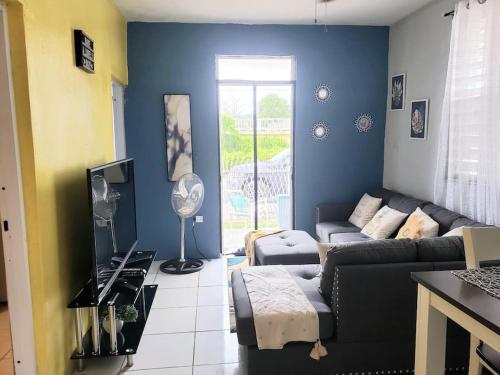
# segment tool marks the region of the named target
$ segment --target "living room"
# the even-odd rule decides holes
[[[499,35],[500,4],[499,0],[326,0],[267,1],[53,0],[0,0],[0,98],[2,258],[0,276],[7,290],[0,303],[0,374],[15,374],[297,374],[478,373],[483,370],[498,373],[500,344],[498,271],[500,210],[496,187],[500,167],[497,147],[500,135],[495,119],[500,115],[500,48],[494,36]],[[492,250],[487,259],[477,254]]]

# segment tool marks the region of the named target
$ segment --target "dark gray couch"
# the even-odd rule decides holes
[[[328,253],[321,279],[318,275],[320,265],[288,265],[287,268],[318,312],[320,324],[320,335],[329,352],[328,356],[316,362],[308,357],[311,343],[290,343],[282,350],[257,350],[252,310],[241,272],[237,270],[232,275],[233,295],[239,344],[248,346],[248,374],[340,374],[376,375],[389,374],[407,374],[412,372],[414,365],[414,348],[416,317],[417,288],[410,278],[410,272],[460,269],[465,268],[463,242],[460,237],[438,237],[416,241],[391,239],[375,241],[344,242]],[[436,205],[381,189],[370,193],[383,198],[385,204],[410,214],[416,207],[420,207],[440,224],[440,235],[461,225],[482,225]],[[454,323],[449,321],[446,366],[448,372],[467,372],[469,335]],[[346,221],[355,205],[321,205],[318,209],[318,224],[327,223],[317,229],[328,232],[328,240],[337,239],[336,234],[359,235],[359,231],[341,232],[339,228],[348,228]]]
[[[331,203],[321,204],[316,207],[316,234],[320,242],[327,242],[340,243],[358,241],[371,241],[371,238],[361,233],[361,229],[351,224],[348,220],[358,202],[345,204]],[[461,226],[484,226],[484,224],[479,223],[455,212],[453,212],[430,202],[411,197],[389,190],[381,188],[370,191],[368,194],[374,197],[382,198],[382,206],[387,205],[392,208],[405,213],[410,214],[418,207],[439,224],[439,237],[451,230]],[[391,237],[395,237],[398,231],[395,231]]]

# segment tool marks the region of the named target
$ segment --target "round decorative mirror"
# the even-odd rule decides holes
[[[332,94],[331,90],[328,85],[324,84],[320,84],[316,89],[315,92],[315,96],[318,102],[323,103],[327,102],[331,98]]]
[[[324,123],[323,122],[319,122],[319,123],[314,124],[312,128],[312,135],[315,140],[320,140],[318,141],[324,140],[328,137],[329,130],[328,126]]]
[[[359,132],[368,132],[373,126],[373,121],[371,116],[367,114],[362,114],[357,117],[357,118],[355,122],[355,126]]]

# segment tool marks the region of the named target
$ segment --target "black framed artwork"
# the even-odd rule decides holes
[[[405,108],[406,83],[406,73],[401,73],[403,74],[398,74],[391,77],[391,106],[390,104],[391,111],[403,111]]]
[[[77,29],[78,30],[74,30],[75,62],[76,66],[88,73],[94,73],[95,69],[94,54],[94,44],[93,40],[82,31]]]
[[[411,110],[410,133],[410,139],[424,140],[427,139],[428,127],[429,99],[419,99],[417,100],[412,100],[411,105]]]

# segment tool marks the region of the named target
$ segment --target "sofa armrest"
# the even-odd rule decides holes
[[[253,317],[253,313],[250,301],[242,274],[240,269],[232,271],[231,277],[233,302],[237,332],[238,341],[240,345],[253,345],[256,335],[255,327]]]
[[[349,203],[323,203],[316,206],[316,223],[326,222],[333,221],[347,221],[350,216],[355,208],[355,204]]]
[[[380,264],[405,263],[412,263],[417,261],[417,250],[415,241],[390,239],[386,240],[378,240],[362,242],[337,244],[332,250],[328,251],[321,278],[320,285],[322,296],[332,305],[332,296],[337,269],[341,266],[356,265],[366,265],[370,266]]]
[[[415,272],[428,271],[440,269],[440,263],[424,262],[413,262],[411,263],[399,263],[366,265],[347,265],[337,267],[332,308],[334,315],[334,329],[336,341],[340,343],[394,341],[415,341],[417,297],[417,284],[411,280],[410,273]],[[468,333],[451,320],[448,320],[447,339],[468,339]],[[454,269],[458,267],[448,263],[444,263],[442,269]]]
[[[367,265],[353,265],[339,266],[336,271],[332,296],[332,310],[335,316],[334,323],[337,342],[347,343],[345,342],[386,341],[392,340],[405,341],[411,341],[415,339],[416,306],[417,300],[417,287],[410,277],[410,272],[427,271],[433,270],[433,264],[428,262],[402,263]]]

